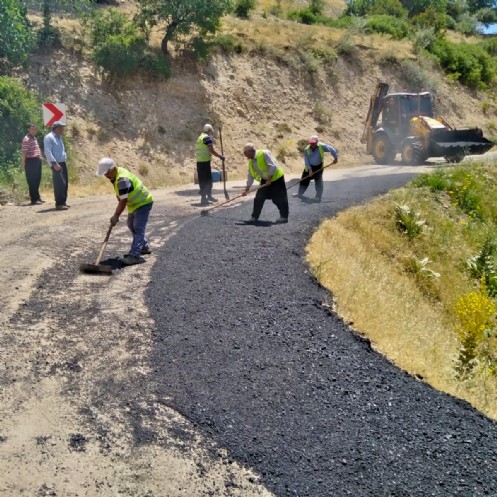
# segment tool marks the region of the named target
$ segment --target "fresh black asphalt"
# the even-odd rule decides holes
[[[304,260],[305,244],[322,219],[407,182],[408,174],[327,181],[321,205],[290,199],[290,222],[284,226],[271,223],[247,225],[242,222],[250,217],[251,201],[234,208],[219,208],[206,217],[197,217],[187,222],[159,251],[147,297],[157,327],[153,361],[158,396],[185,416],[220,448],[227,448],[229,457],[260,474],[262,483],[278,497],[353,497],[497,496],[497,425],[464,402],[439,392],[403,372],[371,349],[367,341],[356,335],[325,305],[331,298],[313,279]],[[261,219],[271,221],[278,217],[277,209],[267,201]],[[313,182],[307,191],[313,194]]]

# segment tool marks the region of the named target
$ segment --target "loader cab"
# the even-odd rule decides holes
[[[388,128],[397,136],[408,136],[410,127],[410,120],[414,117],[421,116],[434,117],[434,113],[432,95],[428,92],[420,93],[395,93],[389,94],[383,99],[382,112],[382,126]]]

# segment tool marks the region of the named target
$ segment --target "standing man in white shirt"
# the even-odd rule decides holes
[[[52,131],[44,137],[44,152],[47,160],[52,170],[55,204],[56,210],[66,210],[70,207],[66,204],[68,192],[68,171],[66,161],[67,157],[62,137],[65,125],[61,121],[56,121],[52,126]]]

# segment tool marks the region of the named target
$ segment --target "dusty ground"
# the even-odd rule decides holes
[[[258,496],[269,495],[257,482],[257,477],[226,458],[226,454],[209,449],[210,443],[197,434],[184,417],[159,403],[155,407],[156,430],[162,434],[162,443],[133,444],[135,430],[127,416],[129,405],[116,404],[116,397],[108,396],[109,386],[116,385],[125,390],[133,383],[141,381],[149,372],[148,356],[151,344],[151,321],[143,300],[143,293],[150,278],[154,255],[149,256],[146,264],[115,271],[113,277],[78,274],[79,262],[94,262],[115,204],[111,196],[70,199],[71,210],[55,212],[48,193],[44,206],[8,205],[0,207],[0,242],[2,257],[0,268],[4,290],[1,295],[0,378],[0,494],[6,497],[29,496],[145,496],[152,497],[222,495]],[[176,193],[171,190],[154,191],[156,206],[151,217],[150,230],[153,248],[163,244],[196,208],[196,186]],[[125,253],[130,241],[127,230],[122,222],[111,236],[107,252],[110,259]],[[107,429],[100,433],[91,432],[84,419],[95,419]],[[74,307],[87,309],[85,322],[72,320],[71,311]]]
[[[113,196],[70,198],[71,210],[60,212],[53,209],[51,192],[45,192],[46,204],[33,207],[25,203],[0,206],[0,244],[2,255],[0,266],[4,291],[0,295],[1,318],[0,355],[0,495],[7,497],[16,497],[20,495],[182,497],[217,495],[250,497],[270,495],[258,482],[258,477],[227,458],[227,454],[199,435],[182,415],[159,402],[154,407],[153,426],[148,427],[161,435],[155,443],[146,443],[146,428],[134,426],[130,409],[141,401],[133,397],[138,389],[129,387],[143,381],[143,397],[154,398],[150,361],[154,325],[144,299],[144,293],[151,278],[155,254],[148,256],[145,264],[115,271],[112,276],[80,274],[78,269],[81,262],[94,263],[116,202]],[[153,191],[155,202],[149,225],[152,249],[162,246],[185,223],[199,212],[197,187],[191,183],[185,187]],[[117,257],[127,251],[130,237],[122,221],[112,234],[103,259],[118,268]],[[387,169],[395,173],[409,172],[407,167],[372,167],[326,171],[326,177],[344,179],[372,174],[384,174]],[[227,182],[231,197],[239,195],[241,182]],[[85,321],[73,317],[72,310],[85,310]],[[221,183],[215,183],[216,196],[224,202]],[[122,403],[122,391],[129,391],[129,403]],[[103,428],[96,434],[90,422]]]

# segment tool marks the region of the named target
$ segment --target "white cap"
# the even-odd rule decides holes
[[[115,167],[115,163],[113,159],[106,157],[107,158],[102,158],[99,162],[98,166],[99,166],[97,171],[96,174],[100,176],[104,175],[106,173],[111,169]]]
[[[213,125],[208,124],[205,124],[203,130],[206,133],[213,132],[214,130],[212,126]]]

